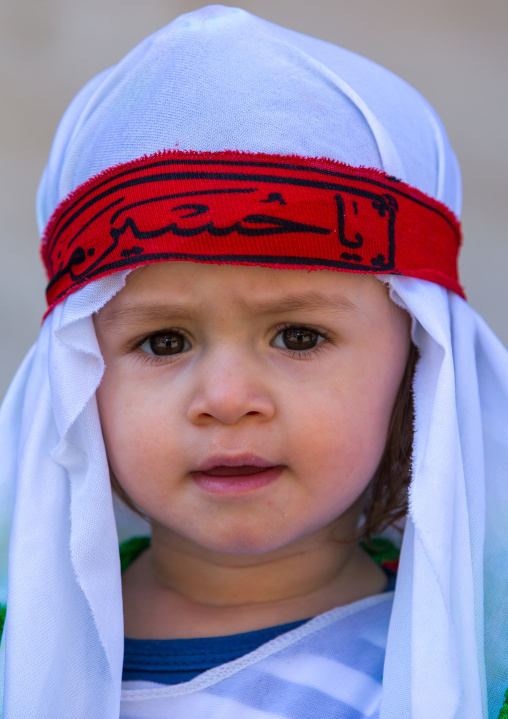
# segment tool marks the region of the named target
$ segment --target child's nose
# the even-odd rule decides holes
[[[215,420],[228,425],[234,424],[247,416],[256,417],[260,420],[270,420],[275,412],[275,403],[270,391],[268,380],[260,367],[256,367],[243,356],[232,357],[230,353],[228,357],[216,357],[215,360],[204,364],[200,371],[189,407],[188,414],[189,420],[194,423],[205,423]]]

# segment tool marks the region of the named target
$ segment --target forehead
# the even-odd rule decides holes
[[[216,264],[186,261],[182,262],[163,262],[146,265],[127,275],[126,286],[118,296],[127,297],[142,296],[154,293],[170,297],[174,296],[191,300],[201,293],[213,292],[217,294],[226,294],[255,297],[260,299],[288,291],[303,292],[310,290],[338,297],[346,294],[360,298],[363,295],[389,295],[386,285],[372,276],[359,273],[348,273],[331,270],[310,271],[246,265]]]
[[[253,315],[305,309],[323,312],[337,312],[358,316],[377,312],[392,305],[386,285],[372,276],[324,270],[309,272],[305,270],[287,270],[270,267],[182,262],[161,262],[142,267],[128,275],[125,287],[100,311],[103,318],[121,318],[125,320],[129,314],[135,315],[137,309],[142,312],[148,309],[165,312],[170,309],[184,315],[209,314],[226,309]]]

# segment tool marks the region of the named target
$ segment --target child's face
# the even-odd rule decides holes
[[[106,368],[98,394],[99,409],[109,461],[116,478],[137,505],[170,533],[205,550],[230,554],[262,554],[317,535],[330,525],[340,530],[341,516],[357,502],[353,526],[362,507],[358,500],[370,482],[383,453],[392,409],[409,352],[409,316],[390,300],[386,287],[372,276],[326,271],[310,272],[257,267],[168,262],[150,265],[129,275],[125,287],[101,311],[94,321]],[[268,465],[261,473],[250,465]]]

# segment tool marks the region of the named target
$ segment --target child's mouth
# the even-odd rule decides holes
[[[247,465],[229,466],[219,465],[203,471],[193,472],[192,477],[195,483],[204,491],[217,494],[245,493],[266,486],[277,479],[283,471],[284,466],[263,466]]]
[[[244,465],[246,466],[238,466],[234,467],[228,466],[218,466],[203,473],[212,476],[223,476],[227,477],[232,476],[242,476],[256,474],[266,471],[267,468],[264,467]]]

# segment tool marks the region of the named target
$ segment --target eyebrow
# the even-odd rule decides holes
[[[342,314],[360,315],[359,307],[344,296],[327,297],[315,291],[310,291],[303,293],[295,293],[268,300],[258,301],[238,300],[237,304],[244,313],[252,316],[281,314],[307,310],[319,310]],[[174,319],[191,319],[205,312],[209,308],[205,303],[193,304],[184,304],[176,302],[169,304],[143,304],[129,305],[99,314],[100,323],[105,325],[154,322],[167,322],[169,318]]]

